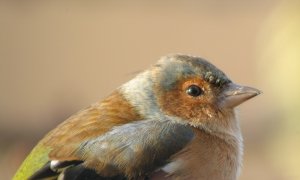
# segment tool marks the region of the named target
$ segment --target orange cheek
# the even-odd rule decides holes
[[[209,98],[204,97],[195,98],[188,96],[185,92],[178,90],[174,90],[165,93],[160,100],[160,103],[164,112],[169,115],[174,116],[180,117],[187,120],[198,119],[206,119],[214,112],[214,108],[213,107],[209,101]]]
[[[215,118],[219,115],[219,112],[215,102],[215,98],[214,91],[210,85],[210,84],[198,77],[193,77],[195,78],[185,79],[180,82],[178,82],[176,87],[172,90],[168,91],[160,91],[160,98],[158,98],[160,104],[162,109],[167,115],[179,117],[186,120],[195,122],[196,121],[204,121]],[[196,85],[202,88],[204,92],[203,95],[196,97],[189,96],[185,91],[192,85]]]

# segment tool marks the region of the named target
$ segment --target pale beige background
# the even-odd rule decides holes
[[[280,63],[284,55],[274,55],[273,51],[279,53],[283,47],[288,47],[289,41],[281,44],[280,34],[290,33],[290,37],[299,37],[297,32],[285,32],[285,18],[290,19],[290,15],[284,15],[291,10],[284,7],[292,6],[297,13],[298,4],[283,3],[279,0],[247,1],[234,0],[224,1],[213,0],[209,1],[178,1],[145,1],[98,1],[94,0],[82,1],[16,1],[0,1],[0,179],[10,179],[23,159],[33,146],[44,134],[73,113],[106,96],[114,89],[131,78],[138,72],[154,64],[160,56],[170,53],[187,53],[204,57],[220,68],[236,82],[261,89],[264,94],[240,106],[240,118],[245,141],[244,166],[240,180],[262,179],[267,180],[296,179],[300,178],[297,165],[300,155],[294,151],[289,151],[294,146],[293,142],[299,140],[299,129],[281,129],[286,123],[286,114],[289,102],[283,105],[281,100],[286,98],[283,90],[286,79],[280,74],[282,65]],[[295,140],[283,145],[291,136]],[[298,19],[294,18],[290,29]],[[291,16],[300,18],[299,13]],[[287,69],[284,74],[292,73]],[[296,62],[288,63],[296,66]],[[292,46],[299,49],[297,44]],[[282,53],[288,54],[288,50]],[[294,79],[296,85],[298,80]]]

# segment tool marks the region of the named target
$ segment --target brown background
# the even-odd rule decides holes
[[[300,155],[294,149],[299,149],[295,142],[299,140],[299,128],[293,128],[299,126],[297,110],[292,125],[286,121],[290,102],[284,102],[286,93],[291,96],[285,85],[288,78],[280,74],[285,61],[293,67],[299,67],[299,63],[282,58],[288,51],[281,52],[282,48],[290,46],[300,49],[297,44],[292,44],[288,40],[283,44],[282,34],[288,33],[289,37],[299,37],[296,31],[286,32],[285,27],[293,29],[293,25],[285,26],[285,18],[296,17],[293,22],[298,27],[299,14],[286,15],[292,7],[296,13],[298,4],[283,2],[278,0],[250,1],[237,0],[221,1],[216,0],[206,1],[180,0],[152,1],[102,1],[91,0],[87,1],[0,1],[0,8],[0,170],[0,179],[10,179],[23,159],[33,146],[44,134],[73,113],[106,96],[114,89],[133,77],[136,73],[154,64],[159,57],[171,53],[186,53],[201,56],[208,59],[222,70],[236,82],[261,89],[264,94],[240,106],[240,118],[245,141],[244,166],[240,180],[263,179],[267,180],[282,179],[299,179],[300,175],[298,171]],[[291,89],[298,84],[297,73],[293,74],[287,67],[284,74],[292,75]],[[292,95],[292,100],[299,98]],[[297,103],[292,107],[299,107]]]

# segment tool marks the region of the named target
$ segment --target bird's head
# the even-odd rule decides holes
[[[177,54],[163,57],[153,67],[141,74],[131,81],[123,86],[125,94],[142,115],[148,117],[153,117],[157,116],[159,118],[166,117],[187,123],[193,126],[206,129],[211,131],[235,127],[234,107],[259,94],[260,92],[253,88],[238,85],[232,82],[223,72],[207,61],[199,57]]]

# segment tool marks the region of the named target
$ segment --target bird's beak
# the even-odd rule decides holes
[[[221,106],[224,108],[233,108],[250,99],[260,94],[262,92],[252,87],[243,86],[232,83],[230,83],[228,87],[226,87],[222,94],[223,96]]]

